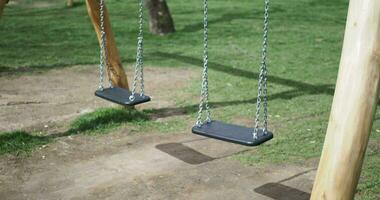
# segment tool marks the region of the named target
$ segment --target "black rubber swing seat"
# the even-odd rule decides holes
[[[130,97],[132,93],[128,90],[123,88],[117,87],[108,87],[110,88],[105,88],[102,90],[96,90],[95,95],[99,97],[118,104],[126,106],[131,106],[147,102],[148,102],[152,99],[148,96],[142,96],[138,93],[135,93],[134,97],[135,97],[133,101],[132,101],[128,98]]]
[[[194,126],[192,129],[192,133],[212,138],[243,145],[250,146],[257,146],[263,143],[272,139],[273,137],[273,133],[268,131],[265,135],[263,129],[258,129],[258,136],[255,140],[252,135],[254,128],[249,128],[242,126],[231,124],[227,124],[222,122],[216,121],[212,121],[199,126]]]

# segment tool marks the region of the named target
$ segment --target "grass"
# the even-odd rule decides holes
[[[154,120],[153,115],[157,113],[151,110],[147,110],[141,111],[128,109],[116,108],[102,108],[95,111],[81,116],[76,119],[72,122],[68,131],[63,135],[82,134],[92,135],[97,134],[104,134],[121,127],[124,125],[135,127],[133,133],[153,132],[160,133],[170,133],[183,130],[184,124],[181,120],[175,118],[167,121],[168,122],[159,122]]]
[[[15,131],[17,132],[12,132],[0,133],[0,155],[12,153],[15,154],[29,153],[37,147],[41,146],[51,141],[48,138],[39,136],[35,136],[22,131]]]
[[[380,193],[379,195],[380,187],[380,175],[378,167],[380,164],[380,142],[378,142],[371,145],[370,145],[367,151],[367,155],[366,155],[364,167],[362,171],[360,183],[357,189],[359,199],[368,200],[375,200],[380,199]]]
[[[32,152],[35,148],[53,141],[53,138],[64,136],[75,135],[79,134],[92,136],[97,135],[106,134],[124,126],[134,127],[133,128],[130,134],[152,133],[152,132],[160,134],[176,133],[185,131],[183,127],[185,126],[183,121],[177,118],[171,119],[164,122],[159,122],[152,119],[154,115],[159,114],[157,111],[147,110],[142,111],[119,108],[100,108],[93,112],[85,114],[73,120],[69,126],[68,130],[60,134],[36,136],[36,134],[23,131],[19,131],[0,133],[0,155],[7,154],[13,154],[28,153]]]
[[[271,7],[269,65],[269,95],[270,128],[275,134],[275,138],[270,142],[243,154],[238,154],[235,158],[249,165],[261,163],[301,162],[305,160],[318,158],[321,151],[334,90],[334,86],[338,69],[348,4],[348,0],[292,0],[290,1],[273,1]],[[7,40],[0,40],[0,71],[6,72],[21,71],[46,70],[80,64],[96,64],[98,60],[98,44],[83,3],[78,3],[73,9],[67,9],[62,1],[49,0],[50,6],[42,8],[36,6],[40,1],[27,0],[7,7],[0,22],[0,37]],[[230,0],[210,1],[210,28],[209,32],[210,62],[210,94],[214,118],[228,122],[235,122],[241,119],[252,119],[254,111],[262,33],[263,0],[243,0],[238,2]],[[198,1],[190,1],[170,0],[169,3],[176,26],[177,32],[164,37],[152,35],[146,32],[145,49],[146,65],[157,67],[189,67],[200,71],[202,60],[202,4]],[[105,133],[127,124],[136,128],[136,133],[156,130],[163,133],[186,129],[186,121],[195,119],[200,85],[199,78],[190,82],[185,92],[192,96],[176,97],[177,107],[185,111],[186,116],[176,118],[164,123],[151,120],[151,116],[163,111],[152,110],[139,113],[124,113],[118,110],[101,110],[83,116],[75,121],[71,127],[70,134],[84,133],[88,134]],[[137,29],[137,1],[128,1],[108,0],[107,5],[110,12],[117,43],[125,66],[131,67],[134,60]],[[363,169],[362,180],[358,188],[358,199],[379,199],[380,158],[376,147],[370,145]],[[371,136],[371,144],[380,144],[380,111],[377,110]],[[137,116],[136,120],[128,119],[131,115]]]
[[[125,109],[107,108],[102,108],[90,113],[81,116],[74,120],[71,124],[69,130],[64,134],[68,135],[82,133],[90,134],[103,133],[109,132],[109,131],[121,126],[123,123],[130,122],[135,122],[139,123],[148,120],[148,116],[144,113],[140,112],[136,110]]]

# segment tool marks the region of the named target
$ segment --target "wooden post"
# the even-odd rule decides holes
[[[129,89],[127,78],[125,72],[123,68],[119,54],[113,34],[109,16],[109,15],[107,10],[105,6],[104,15],[104,20],[106,35],[106,39],[107,43],[106,47],[108,55],[108,66],[107,73],[111,80],[113,85],[124,88]],[[92,22],[100,45],[100,30],[99,9],[99,0],[86,0],[87,10]]]
[[[9,0],[0,0],[0,19],[1,17],[2,16],[5,5],[7,4]]]
[[[311,197],[312,200],[346,200],[353,199],[358,182],[369,137],[377,105],[379,93],[380,61],[380,1],[376,0],[351,0],[348,15],[344,42],[341,61],[331,113],[323,150],[318,170]]]
[[[170,13],[169,8],[165,0],[145,0],[145,4],[149,12],[149,24],[150,32],[154,34],[163,35],[164,35],[175,32],[174,22]]]
[[[74,0],[67,0],[67,4],[66,2],[67,7],[73,7],[74,3]]]

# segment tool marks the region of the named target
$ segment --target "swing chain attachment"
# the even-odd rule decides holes
[[[211,122],[211,113],[209,103],[209,97],[208,76],[208,0],[204,0],[204,16],[203,20],[204,24],[204,38],[203,43],[204,41],[203,50],[203,70],[202,79],[201,92],[201,96],[197,120],[195,125],[199,127],[203,124],[202,119],[203,110],[205,109],[206,111],[206,121],[207,123]]]
[[[104,0],[100,0],[99,4],[100,16],[100,55],[99,74],[99,85],[98,89],[102,91],[104,88],[103,84],[104,80],[104,71],[108,64],[107,62],[108,58],[107,59],[106,44],[106,36],[104,22]]]
[[[144,65],[143,60],[143,4],[144,0],[140,0],[139,3],[139,26],[139,30],[137,40],[137,48],[136,59],[134,77],[131,95],[129,98],[132,102],[135,98],[135,96],[137,85],[138,79],[140,82],[140,90],[141,88],[140,96],[144,96],[144,78],[143,69]]]
[[[264,24],[264,29],[263,27],[264,32],[263,37],[263,44],[260,69],[259,79],[258,92],[256,108],[256,112],[255,125],[254,132],[252,133],[254,138],[257,139],[258,135],[260,119],[261,107],[263,107],[263,125],[264,129],[263,131],[265,136],[267,134],[268,118],[268,109],[267,86],[267,76],[268,72],[267,68],[268,64],[267,62],[268,42],[269,19],[269,5],[270,1],[269,0],[265,0]],[[263,99],[263,106],[261,105],[262,103],[262,97]]]

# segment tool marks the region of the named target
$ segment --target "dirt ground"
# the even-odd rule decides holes
[[[0,76],[0,131],[9,131],[22,129],[33,130],[39,130],[47,127],[51,132],[54,127],[58,128],[77,116],[92,111],[97,108],[116,105],[100,99],[93,96],[98,86],[98,75],[96,66],[77,66],[58,70],[53,70],[43,73],[35,73],[23,76],[16,75],[4,76]],[[179,70],[170,68],[151,68],[147,67],[145,73],[145,87],[146,93],[150,95],[153,100],[147,104],[144,104],[138,108],[165,108],[175,105],[175,96],[168,96],[169,93],[178,94],[177,89],[180,93],[182,88],[186,87],[187,80],[196,77],[197,73],[188,69]],[[128,70],[127,73],[131,75],[134,73]],[[133,77],[129,76],[130,81]]]
[[[138,135],[128,136],[129,128],[122,128],[111,134],[96,136],[77,135],[59,138],[56,142],[40,148],[27,157],[0,156],[0,199],[42,199],[116,199],[147,200],[166,199],[189,199],[204,200],[223,199],[244,200],[251,199],[304,200],[308,199],[315,173],[316,163],[311,163],[306,166],[286,165],[245,166],[230,157],[248,148],[193,135],[188,132],[166,135]],[[80,114],[92,111],[96,108],[113,105],[92,96],[97,82],[94,66],[78,66],[39,74],[5,77],[0,77],[0,132],[19,129],[46,129],[53,132],[65,128],[65,124]],[[146,76],[148,92],[154,97],[152,103],[146,104],[141,108],[152,108],[173,107],[176,99],[167,95],[185,89],[187,81],[198,76],[198,72],[189,69],[147,68]]]

